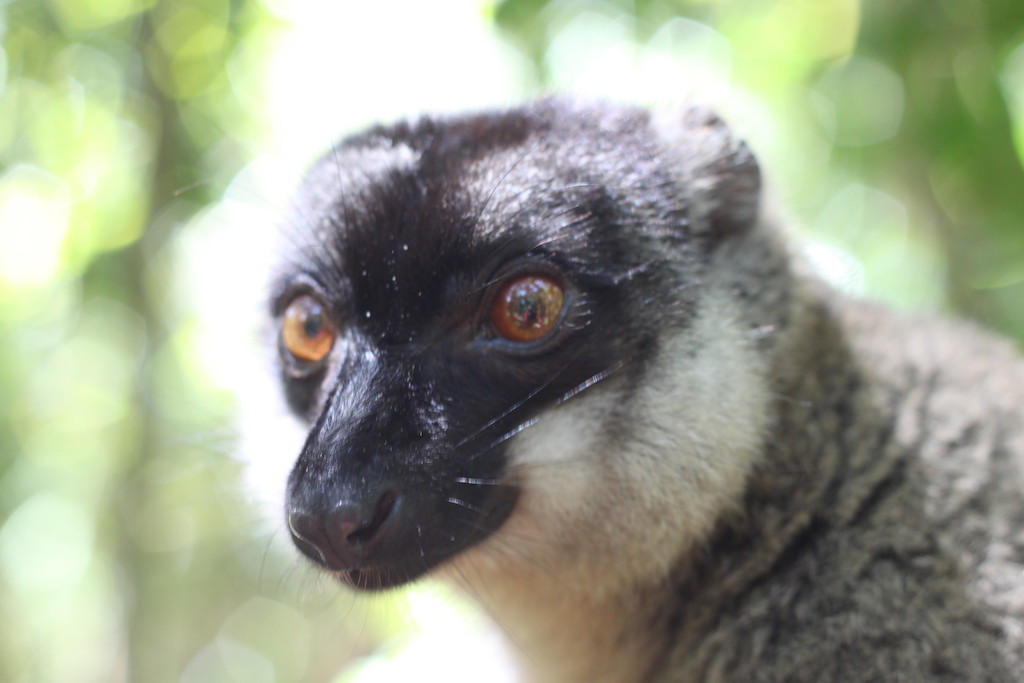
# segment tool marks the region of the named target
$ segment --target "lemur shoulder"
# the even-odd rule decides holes
[[[788,236],[762,208],[760,171],[752,154],[715,115],[701,108],[656,115],[634,107],[550,99],[516,109],[419,120],[379,127],[344,140],[313,167],[298,194],[288,224],[290,250],[275,273],[269,304],[286,402],[309,429],[305,442],[261,457],[293,463],[282,488],[285,520],[298,549],[345,584],[363,591],[392,588],[430,574],[462,585],[509,635],[526,681],[1017,681],[1024,676],[1024,362],[1013,345],[965,324],[896,314],[830,290],[803,265]]]

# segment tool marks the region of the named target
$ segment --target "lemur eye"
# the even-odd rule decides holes
[[[565,300],[564,290],[555,280],[542,275],[526,275],[513,280],[501,289],[492,306],[491,319],[495,329],[501,337],[512,342],[526,343],[540,340],[552,331],[560,319]]]
[[[332,349],[337,336],[337,331],[328,316],[322,303],[313,296],[306,294],[298,297],[289,304],[284,312],[281,339],[283,347],[293,358],[302,363],[314,363],[324,359]]]

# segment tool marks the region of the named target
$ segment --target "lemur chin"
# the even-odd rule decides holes
[[[297,195],[288,224],[289,252],[275,273],[270,305],[286,402],[309,431],[295,452],[263,453],[263,459],[295,459],[285,483],[284,519],[299,550],[346,585],[363,590],[391,589],[430,573],[459,583],[490,612],[520,653],[524,680],[557,682],[708,681],[1024,681],[1024,363],[1010,344],[958,323],[898,316],[833,292],[809,273],[760,203],[760,171],[752,154],[713,113],[697,108],[662,116],[634,108],[554,99],[516,109],[376,127],[343,141],[313,167]]]

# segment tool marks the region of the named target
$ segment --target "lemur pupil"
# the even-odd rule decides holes
[[[322,319],[318,311],[314,310],[310,312],[309,317],[304,322],[303,330],[307,337],[314,338],[320,334],[322,327]]]
[[[543,320],[541,320],[540,301],[535,297],[525,295],[519,297],[516,302],[516,309],[514,314],[517,324],[521,327],[534,327],[543,325]]]

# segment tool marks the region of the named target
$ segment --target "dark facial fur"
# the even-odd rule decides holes
[[[524,483],[508,449],[546,411],[589,393],[614,390],[625,401],[649,376],[663,340],[691,325],[708,255],[724,237],[744,232],[757,209],[758,172],[748,152],[722,137],[704,172],[721,185],[735,185],[734,202],[716,204],[710,183],[696,190],[670,161],[647,113],[627,108],[585,107],[549,101],[516,111],[381,127],[345,140],[315,166],[299,194],[290,228],[295,250],[276,278],[271,311],[279,323],[285,307],[301,293],[321,300],[339,335],[330,355],[316,363],[295,362],[283,351],[281,375],[290,407],[310,425],[310,433],[289,477],[286,513],[295,543],[304,553],[354,587],[384,589],[414,579],[498,531],[520,505]],[[522,274],[541,274],[562,285],[566,302],[555,329],[540,341],[516,344],[499,336],[488,315],[501,285]],[[601,415],[601,432],[614,442],[617,420],[632,419],[611,408]],[[712,133],[719,122],[710,118],[704,124]]]

